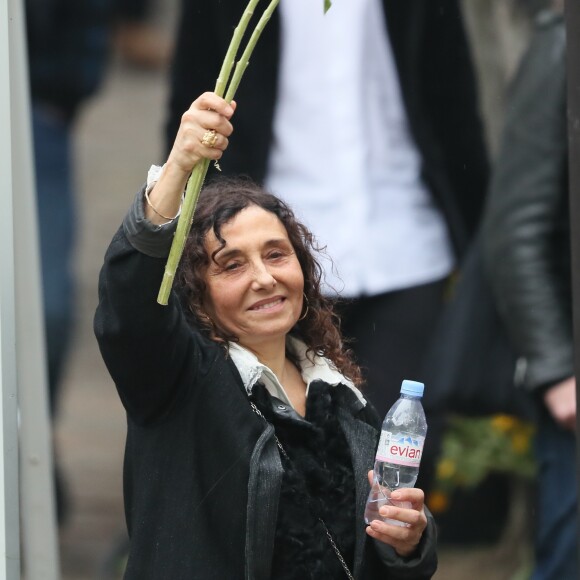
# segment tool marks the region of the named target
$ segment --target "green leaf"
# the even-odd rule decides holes
[[[324,0],[324,13],[326,14],[331,7],[332,5],[332,1],[330,0]]]

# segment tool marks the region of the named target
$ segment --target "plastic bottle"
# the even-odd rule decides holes
[[[425,415],[421,402],[425,384],[415,381],[403,380],[400,397],[386,414],[383,424],[375,461],[373,483],[366,505],[364,517],[367,524],[377,519],[396,525],[405,525],[402,521],[386,519],[379,515],[379,508],[385,505],[395,505],[399,507],[411,507],[410,502],[398,502],[389,499],[391,492],[401,488],[414,487],[418,474],[427,427]]]

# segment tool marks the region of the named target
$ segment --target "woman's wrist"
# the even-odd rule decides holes
[[[145,217],[152,223],[158,225],[162,225],[170,222],[178,216],[180,211],[182,201],[183,193],[187,184],[189,174],[168,160],[164,166],[157,182],[146,193],[144,204]]]

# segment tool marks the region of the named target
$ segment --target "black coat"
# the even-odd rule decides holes
[[[412,133],[422,156],[424,178],[446,218],[457,255],[462,254],[478,223],[486,189],[488,167],[477,103],[476,87],[461,15],[457,0],[383,0],[386,22],[398,71],[403,98]],[[245,0],[198,1],[182,0],[182,9],[171,79],[170,111],[167,126],[167,147],[173,142],[182,115],[200,93],[213,89],[234,28],[246,4]],[[248,175],[261,182],[265,175],[272,133],[278,74],[280,21],[276,12],[262,35],[236,97],[240,106],[235,116],[235,131],[222,164],[225,173]]]
[[[174,295],[166,308],[157,304],[156,297],[166,259],[145,255],[133,247],[143,228],[138,222],[126,223],[116,235],[108,251],[99,284],[100,301],[95,320],[95,330],[104,359],[118,389],[129,419],[124,471],[124,499],[131,544],[126,580],[269,580],[281,482],[283,470],[272,426],[252,412],[238,370],[221,347],[190,328]],[[375,412],[344,386],[337,417],[349,446],[355,482],[357,526],[353,531],[355,540],[354,571],[358,580],[423,580],[431,577],[437,565],[434,521],[428,513],[429,523],[415,558],[402,560],[385,544],[376,545],[366,534],[362,515],[369,489],[366,473],[372,466],[381,422]]]

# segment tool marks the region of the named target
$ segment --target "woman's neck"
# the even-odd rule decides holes
[[[286,366],[286,344],[285,339],[277,339],[271,341],[265,342],[259,345],[252,345],[250,346],[242,344],[240,345],[246,348],[256,356],[260,362],[272,370],[282,385]]]
[[[284,338],[283,342],[272,341],[264,344],[259,348],[242,345],[256,355],[259,361],[270,369],[276,376],[283,387],[294,408],[300,415],[304,416],[305,412],[306,396],[306,385],[299,370],[286,356],[286,343]]]

